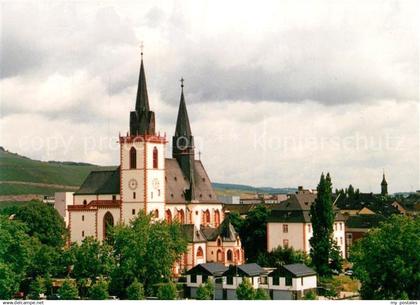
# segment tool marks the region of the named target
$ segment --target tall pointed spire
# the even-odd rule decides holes
[[[385,173],[383,170],[383,178],[381,184],[381,195],[385,196],[389,193],[388,192],[387,186],[388,186],[387,182],[385,178]]]
[[[183,83],[185,79],[181,78],[181,94],[180,103],[179,107],[177,120],[176,125],[175,136],[185,136],[187,137],[192,136],[191,128],[190,125],[186,106],[185,101],[183,89],[184,85]]]
[[[184,80],[182,77],[181,82],[181,95],[176,126],[175,134],[173,138],[172,152],[173,156],[177,161],[185,177],[190,183],[189,189],[186,190],[185,195],[186,200],[190,201],[195,200],[195,163],[194,138],[192,135],[183,90],[184,84]]]
[[[136,108],[135,108],[137,112],[147,112],[150,110],[149,105],[147,88],[143,60],[143,52],[140,54],[142,54],[139,77],[138,82],[138,86],[136,100]]]
[[[155,135],[155,121],[154,112],[150,110],[147,89],[145,73],[143,61],[143,42],[141,45],[141,61],[137,92],[135,111],[130,112],[130,135]]]

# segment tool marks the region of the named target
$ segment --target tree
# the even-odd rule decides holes
[[[177,299],[177,292],[176,285],[172,282],[167,282],[169,283],[165,283],[159,286],[158,291],[158,299],[161,300],[173,300]]]
[[[31,257],[33,250],[33,244],[37,243],[37,240],[30,237],[27,235],[28,227],[24,224],[16,220],[12,220],[5,216],[0,216],[0,299],[10,299],[19,288],[20,283],[26,276],[28,270],[32,262]]]
[[[109,298],[108,287],[108,282],[106,281],[102,278],[101,278],[95,282],[89,290],[89,298],[92,300],[105,300]]]
[[[214,289],[215,289],[213,281],[210,279],[209,278],[206,282],[206,283],[200,285],[197,290],[197,299],[202,300],[212,300],[214,297]]]
[[[37,238],[43,244],[55,247],[64,247],[66,230],[64,221],[57,211],[57,210],[50,206],[37,201],[31,201],[30,203],[24,206],[15,208],[15,219],[20,220],[28,226],[28,234]]]
[[[11,299],[14,293],[18,291],[19,287],[20,280],[13,271],[7,264],[0,262],[0,299],[5,300]]]
[[[267,219],[269,215],[269,212],[265,206],[261,205],[257,205],[257,207],[250,211],[247,216],[239,232],[241,240],[243,246],[247,257],[247,261],[251,262],[255,262],[259,254],[265,252],[267,248],[266,228],[267,224]]]
[[[78,291],[78,290],[75,283],[68,278],[63,282],[63,283],[61,287],[58,289],[58,293],[60,297],[60,299],[65,300],[75,300],[79,298]]]
[[[71,245],[74,256],[73,276],[78,280],[84,278],[89,278],[94,282],[99,276],[109,277],[115,264],[115,260],[112,251],[112,247],[106,243],[101,243],[92,237],[86,237],[80,245],[76,244]]]
[[[302,263],[303,264],[310,265],[310,258],[304,251],[298,250],[294,250],[293,247],[283,247],[279,246],[268,253],[261,253],[258,257],[257,262],[260,266],[267,267],[273,267],[277,268],[283,265],[288,264]]]
[[[127,290],[127,299],[132,300],[143,300],[144,298],[144,289],[142,284],[137,281],[139,280],[135,279],[134,280],[128,287]]]
[[[241,232],[242,227],[244,222],[244,218],[243,220],[238,212],[230,212],[227,216],[230,222],[238,233]]]
[[[40,294],[44,294],[48,291],[46,289],[45,280],[41,277],[39,276],[35,278],[30,285],[29,289],[30,293],[29,293],[28,297],[33,300],[37,300],[40,298]]]
[[[270,300],[270,298],[266,290],[261,288],[258,288],[255,293],[254,299],[257,300]]]
[[[330,257],[329,266],[330,270],[335,270],[338,272],[342,272],[343,268],[342,266],[343,266],[344,259],[342,258],[340,249],[337,244],[335,240],[332,240],[332,246],[330,250]]]
[[[308,291],[307,294],[306,292],[303,299],[306,300],[315,300],[317,299],[317,295],[311,290],[312,291]]]
[[[153,286],[165,280],[169,280],[172,273],[173,264],[177,261],[186,250],[186,242],[182,234],[179,224],[169,224],[165,222],[152,222],[150,216],[141,211],[136,218],[128,225],[120,225],[114,228],[112,232],[112,244],[117,267],[112,271],[111,278],[110,289],[113,294],[117,295],[122,299],[126,297],[126,287],[132,283],[135,278],[139,279],[143,284],[147,295],[153,294]]]
[[[378,228],[372,229],[364,238],[357,241],[350,250],[350,259],[353,263],[353,268],[355,276],[360,280],[362,286],[360,291],[363,299],[420,299],[420,218],[413,219],[403,216],[392,215],[387,221],[381,223]]]
[[[331,255],[331,251],[333,247],[333,225],[335,217],[333,209],[332,192],[332,185],[329,173],[328,172],[326,177],[322,173],[317,189],[317,197],[310,210],[311,219],[313,230],[313,235],[310,240],[311,249],[310,253],[312,260],[312,262],[320,276],[331,275],[330,263]]]
[[[238,301],[239,300],[253,300],[255,297],[255,290],[252,285],[249,279],[247,278],[243,278],[242,282],[240,283],[236,289],[236,293]]]

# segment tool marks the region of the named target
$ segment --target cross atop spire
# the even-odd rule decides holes
[[[185,78],[181,77],[180,81],[181,83],[181,87],[183,91],[184,83],[184,79]]]

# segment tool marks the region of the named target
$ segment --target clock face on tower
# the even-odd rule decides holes
[[[130,179],[128,183],[129,188],[133,190],[137,188],[138,183],[136,179]]]
[[[154,180],[153,178],[152,185],[154,189],[159,189],[159,181],[156,177]]]

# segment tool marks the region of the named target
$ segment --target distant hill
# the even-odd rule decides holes
[[[57,191],[72,191],[77,189],[92,170],[105,169],[106,167],[85,163],[74,162],[42,161],[34,160],[8,151],[0,146],[0,196],[25,195],[31,194],[46,195],[52,195]],[[255,187],[247,185],[220,183],[213,183],[217,193],[227,195],[238,195],[242,193],[288,193],[293,192],[297,189],[291,188]]]

